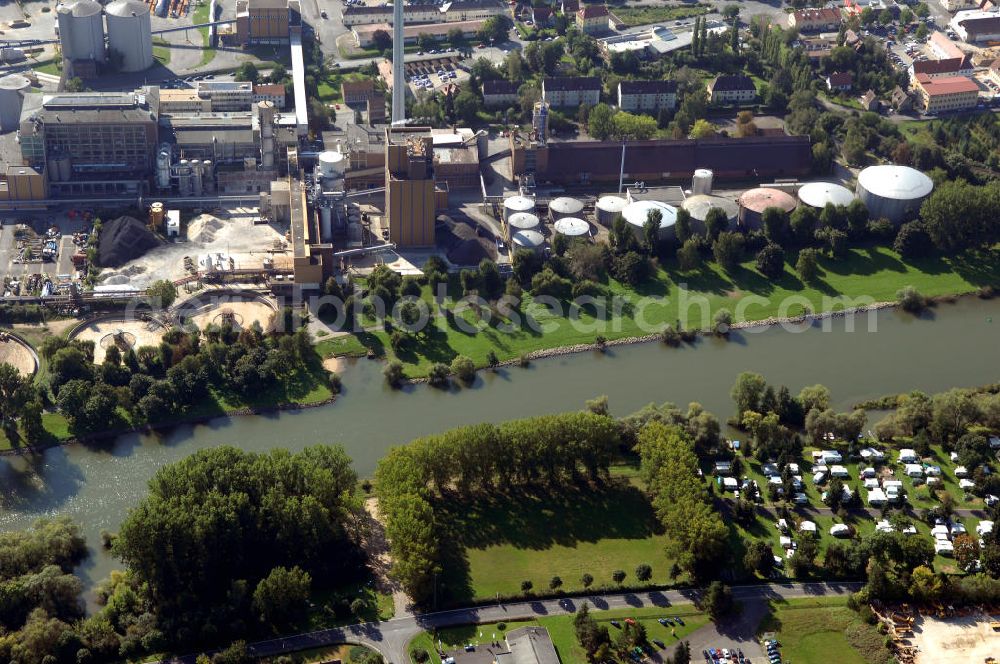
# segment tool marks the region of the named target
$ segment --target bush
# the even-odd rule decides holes
[[[713,254],[716,261],[725,271],[732,272],[739,264],[742,259],[743,249],[743,238],[738,233],[726,231],[719,234],[718,238],[713,245]]]
[[[476,372],[474,363],[469,357],[462,355],[458,355],[453,360],[451,364],[451,371],[458,379],[467,384],[471,384],[475,379]]]
[[[814,281],[818,275],[819,270],[818,261],[818,252],[814,249],[808,248],[800,250],[796,265],[796,270],[802,281],[808,283]]]
[[[723,336],[728,334],[731,328],[733,321],[732,313],[728,309],[720,308],[713,317],[713,332],[718,335]]]
[[[870,221],[867,225],[867,233],[873,239],[885,242],[893,240],[896,234],[896,229],[892,222],[885,218]]]
[[[673,347],[679,346],[681,342],[681,334],[671,325],[667,324],[661,332],[661,339],[664,344]]]
[[[927,307],[927,299],[923,296],[912,286],[907,286],[897,292],[897,304],[905,311],[912,313],[918,313]]]
[[[413,660],[419,664],[423,664],[429,660],[429,654],[425,649],[421,648],[415,648],[410,653]]]
[[[918,221],[905,223],[899,230],[893,244],[893,249],[905,259],[912,259],[925,257],[931,255],[934,250],[934,244],[923,223]]]
[[[397,387],[404,377],[403,364],[398,360],[392,360],[386,364],[383,370],[383,376],[388,384],[393,387]]]
[[[622,255],[615,258],[612,264],[612,272],[615,279],[627,285],[634,287],[646,280],[651,274],[652,270],[650,262],[648,258],[634,251],[629,251]]]
[[[772,279],[776,279],[780,277],[784,271],[785,252],[778,244],[770,243],[760,250],[756,257],[756,266],[759,271],[766,276]]]
[[[439,362],[433,364],[428,375],[428,381],[430,385],[437,387],[444,387],[448,385],[449,381],[449,366]]]

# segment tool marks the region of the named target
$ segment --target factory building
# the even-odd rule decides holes
[[[144,181],[152,174],[157,143],[158,93],[157,88],[147,87],[131,93],[88,93],[48,95],[43,98],[40,108],[27,110],[20,124],[19,137],[24,164],[46,171],[52,195],[134,193],[142,191]]]
[[[5,173],[0,174],[0,202],[10,201],[25,202],[44,200],[47,194],[47,185],[44,174],[33,168],[27,166],[13,165],[8,165]]]
[[[917,94],[924,112],[930,114],[971,109],[977,106],[979,98],[979,87],[971,78],[964,76],[952,76],[933,78],[925,74],[917,74],[914,83],[914,90]]]
[[[480,19],[442,23],[426,23],[410,25],[405,25],[403,37],[405,44],[415,44],[424,35],[432,39],[439,41],[446,39],[452,31],[459,30],[466,39],[474,38],[482,27],[485,21]],[[360,48],[369,48],[375,44],[377,32],[384,32],[388,35],[392,35],[392,29],[390,23],[361,24],[353,27],[351,31],[356,45]]]
[[[236,34],[238,42],[243,45],[266,44],[288,44],[291,27],[301,25],[301,12],[299,0],[236,0]]]
[[[480,21],[507,13],[507,5],[497,0],[462,0],[440,4],[407,4],[404,8],[404,22],[406,26],[418,24],[449,23],[472,21]],[[344,7],[342,14],[343,24],[349,28],[361,25],[376,24],[392,25],[393,8],[391,4],[381,6],[362,4]]]
[[[916,217],[923,201],[933,191],[933,182],[927,175],[910,167],[895,165],[879,165],[866,168],[859,173],[856,191],[857,196],[864,202],[872,219],[886,218],[898,225]]]
[[[632,112],[656,112],[663,108],[672,109],[676,108],[677,94],[677,86],[676,81],[660,80],[658,81],[620,81],[618,89],[618,105],[622,110]]]
[[[160,89],[160,115],[169,115],[185,113],[249,112],[254,102],[254,87],[250,82],[199,82],[197,89]],[[282,93],[280,99],[284,100],[284,87],[278,85]]]
[[[987,42],[1000,40],[1000,14],[996,10],[984,11],[978,10],[958,11],[949,23],[950,27],[960,36],[962,40],[970,43]]]
[[[742,180],[758,180],[762,178],[790,178],[807,174],[811,166],[811,149],[809,136],[771,136],[761,137],[634,141],[626,143],[623,172],[622,165],[622,143],[615,141],[580,141],[547,143],[514,131],[511,136],[512,168],[515,176],[534,173],[536,181],[570,185],[583,185],[600,182],[618,182],[621,176],[625,182],[641,181],[651,183],[691,178],[698,168],[711,169],[717,179]]]
[[[386,127],[385,187],[385,213],[389,228],[389,240],[401,247],[433,246],[436,211],[433,153],[433,140],[429,128]]]

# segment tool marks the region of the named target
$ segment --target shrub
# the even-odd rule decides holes
[[[716,261],[725,271],[730,272],[734,270],[739,264],[742,258],[743,248],[743,238],[738,233],[726,231],[719,234],[718,238],[713,245],[713,254]]]
[[[923,296],[912,286],[907,286],[897,292],[897,304],[905,311],[912,313],[918,313],[927,307],[927,299]]]
[[[681,335],[672,325],[667,324],[661,332],[661,339],[664,344],[673,347],[679,346],[681,342]]]
[[[392,360],[386,364],[383,370],[383,376],[388,384],[393,387],[397,387],[400,383],[404,376],[403,365],[399,360]]]
[[[819,268],[818,265],[818,252],[814,249],[809,248],[800,250],[796,265],[796,270],[799,276],[803,281],[808,283],[814,281],[818,275]]]
[[[731,313],[728,309],[722,308],[717,311],[713,318],[713,330],[716,335],[727,335],[729,332],[733,322],[733,317]]]
[[[429,384],[436,387],[444,387],[448,385],[449,381],[449,366],[439,362],[433,364],[429,372],[428,377]]]
[[[418,664],[423,664],[429,660],[429,654],[425,649],[421,648],[416,648],[411,651],[411,656],[414,661],[418,662]]]
[[[458,379],[467,384],[471,384],[475,379],[475,366],[473,362],[469,357],[462,355],[458,355],[453,360],[451,364],[451,371]]]
[[[893,249],[905,259],[913,259],[929,256],[934,250],[934,245],[930,235],[922,222],[915,221],[904,224],[899,230],[893,244]]]
[[[892,222],[885,218],[881,218],[870,221],[867,225],[867,233],[873,239],[885,242],[893,240],[896,234],[896,229]]]
[[[772,279],[776,279],[780,277],[784,271],[785,254],[783,249],[777,244],[772,243],[767,245],[759,251],[756,257],[756,266],[759,271],[766,276]]]
[[[584,588],[588,588],[592,585],[594,581],[594,577],[588,573],[584,573],[581,577],[581,584]]]

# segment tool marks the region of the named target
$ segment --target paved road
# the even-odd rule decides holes
[[[693,602],[699,591],[687,589],[631,593],[619,593],[570,598],[530,601],[453,610],[392,619],[381,623],[365,623],[257,642],[250,645],[250,654],[260,657],[271,656],[342,643],[357,643],[377,649],[389,664],[407,664],[409,660],[406,648],[411,639],[423,630],[453,626],[527,619],[575,612],[580,604],[586,600],[595,610],[652,607],[664,607]],[[765,600],[847,595],[863,586],[859,581],[839,583],[791,583],[733,587],[733,595],[738,601],[751,604],[753,616],[764,615],[759,611]],[[722,636],[747,643],[756,625],[749,626],[750,616],[737,620],[731,630],[724,625],[718,631]],[[159,664],[194,664],[196,655],[188,655],[163,661]],[[706,632],[706,643],[715,638]]]

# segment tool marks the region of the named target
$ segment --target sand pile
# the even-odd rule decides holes
[[[143,255],[148,251],[160,245],[161,241],[141,221],[129,216],[123,216],[104,223],[99,236],[98,253],[98,258],[100,265],[108,267],[118,267]]]
[[[191,222],[188,233],[188,239],[193,242],[206,243],[210,243],[216,239],[216,233],[224,227],[224,222],[215,217],[208,215],[201,215]]]

